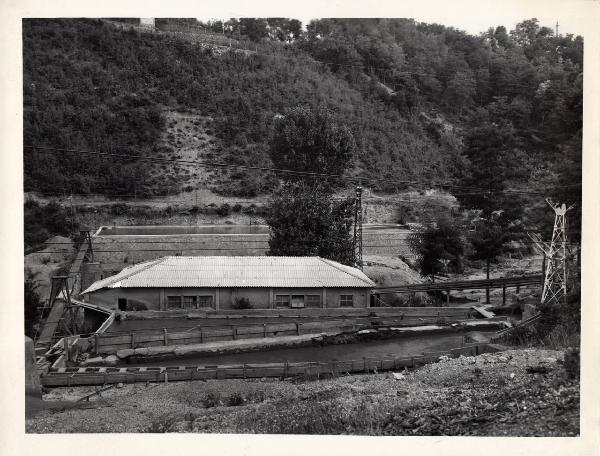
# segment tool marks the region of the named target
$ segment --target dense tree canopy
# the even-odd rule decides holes
[[[276,256],[319,256],[350,265],[354,264],[355,258],[351,234],[354,204],[353,199],[341,200],[332,200],[328,188],[299,181],[286,183],[273,196],[268,208],[266,220],[270,228],[271,234],[269,241],[269,254]]]
[[[165,152],[158,144],[165,127],[163,110],[193,108],[210,117],[218,145],[216,160],[242,164],[272,165],[269,140],[277,123],[275,118],[298,105],[326,108],[335,124],[343,123],[355,139],[351,172],[368,180],[376,190],[395,191],[392,180],[419,180],[432,184],[471,177],[478,188],[489,184],[478,180],[480,161],[474,156],[487,148],[474,145],[489,132],[491,142],[508,138],[513,144],[507,166],[508,188],[534,190],[540,185],[563,188],[557,194],[565,203],[580,202],[581,159],[583,39],[570,35],[555,36],[550,28],[540,26],[536,19],[526,19],[510,31],[499,25],[478,36],[436,24],[425,24],[406,19],[324,19],[310,22],[303,33],[299,22],[285,18],[246,18],[205,25],[206,33],[192,39],[117,29],[99,20],[25,20],[23,28],[24,56],[24,144],[61,149],[90,150],[127,155],[154,156]],[[146,195],[178,192],[179,186],[152,176],[144,162],[131,159],[116,167],[113,159],[82,155],[76,152],[47,153],[25,149],[25,189],[52,192],[75,191]],[[270,191],[272,175],[232,172],[227,177],[233,182],[252,182],[251,194]],[[195,44],[198,39],[215,39],[223,34],[237,47],[251,48],[252,53],[223,52]],[[219,191],[235,192],[241,185],[232,185]],[[580,226],[580,213],[574,213],[574,226]],[[472,120],[477,118],[485,119],[483,125]],[[176,155],[176,146],[166,153]]]
[[[411,250],[418,256],[418,265],[422,276],[434,276],[439,273],[444,272],[460,272],[462,269],[462,263],[464,252],[464,245],[460,229],[448,218],[442,217],[434,224],[411,234],[409,241],[411,246]]]
[[[350,166],[356,147],[355,141],[351,132],[345,125],[337,123],[331,113],[323,109],[312,110],[304,107],[298,107],[287,111],[276,119],[274,134],[270,148],[270,155],[274,165],[278,168],[300,171],[340,175]]]

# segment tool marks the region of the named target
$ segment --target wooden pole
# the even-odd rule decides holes
[[[168,337],[167,328],[163,328],[163,339],[165,347],[167,344],[168,346]]]
[[[486,263],[486,279],[489,280],[490,270],[490,260],[488,259]],[[489,304],[490,302],[490,289],[488,285],[486,288],[486,304]]]

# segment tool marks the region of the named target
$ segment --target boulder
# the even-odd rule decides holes
[[[119,359],[116,355],[108,355],[104,360],[104,364],[107,365],[112,366],[116,365]]]
[[[88,358],[81,362],[82,367],[83,366],[102,365],[104,364],[104,358],[103,358],[99,356],[98,357]]]

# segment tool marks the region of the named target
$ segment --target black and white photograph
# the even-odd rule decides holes
[[[584,99],[589,48],[582,15],[564,15],[533,0],[527,9],[485,14],[394,13],[393,3],[384,15],[326,14],[328,10],[282,15],[277,8],[241,14],[233,9],[210,14],[198,5],[160,15],[142,7],[122,15],[24,15],[19,18],[20,76],[14,87],[23,106],[11,135],[22,141],[16,162],[20,184],[9,192],[21,217],[3,217],[17,233],[23,264],[14,263],[12,286],[24,292],[12,305],[23,320],[13,344],[24,359],[24,385],[18,385],[26,436],[45,434],[192,434],[341,436],[448,437],[562,437],[575,442],[582,436],[582,325],[587,307],[598,306],[582,293],[583,271],[595,240],[585,225],[584,150],[584,105],[598,101]],[[575,10],[596,2],[572,1]]]

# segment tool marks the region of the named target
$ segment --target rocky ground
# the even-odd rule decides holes
[[[318,381],[302,380],[231,380],[126,385],[106,391],[89,402],[71,402],[94,391],[91,387],[53,389],[43,396],[46,402],[29,407],[26,431],[32,433],[93,432],[187,432],[394,435],[571,436],[579,435],[579,381],[568,376],[563,352],[528,348],[454,359],[441,358],[440,362],[407,372],[348,376]]]

